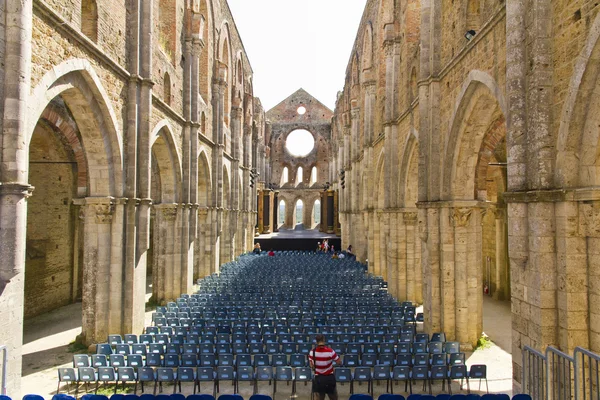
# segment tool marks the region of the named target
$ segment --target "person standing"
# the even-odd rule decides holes
[[[341,365],[341,360],[334,350],[326,345],[326,340],[324,334],[317,334],[315,338],[316,340],[316,345],[314,349],[310,350],[309,355],[309,359],[310,365],[314,372],[315,376],[313,382],[313,400],[324,400],[326,393],[330,400],[338,400],[336,383],[333,365],[334,361],[337,365]]]

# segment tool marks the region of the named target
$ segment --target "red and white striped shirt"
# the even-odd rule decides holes
[[[319,346],[315,349],[310,350],[309,355],[309,359],[315,366],[315,375],[331,375],[334,371],[333,366],[333,362],[339,360],[339,357],[334,350],[329,347],[325,346]]]

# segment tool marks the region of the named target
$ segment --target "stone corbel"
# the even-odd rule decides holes
[[[469,208],[454,208],[450,216],[450,223],[455,227],[461,227],[463,228],[469,225],[473,209]]]

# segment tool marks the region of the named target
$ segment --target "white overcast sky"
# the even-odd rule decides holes
[[[338,92],[343,89],[346,68],[365,5],[367,0],[228,0],[232,12],[254,72],[254,95],[260,98],[266,112],[300,88],[304,89],[320,101],[333,110]]]

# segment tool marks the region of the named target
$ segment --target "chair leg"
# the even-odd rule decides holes
[[[138,382],[136,379],[134,387],[134,394],[137,394],[137,388]]]
[[[158,383],[159,382],[155,381],[154,389],[154,393],[152,394],[156,395],[156,392]]]
[[[489,390],[487,376],[485,380],[486,382],[486,393],[490,394],[489,393]]]
[[[61,381],[59,379],[57,390],[57,394],[61,393],[60,392],[60,391],[59,388],[60,390],[60,385]]]

